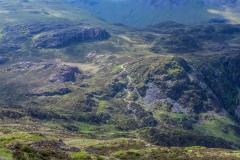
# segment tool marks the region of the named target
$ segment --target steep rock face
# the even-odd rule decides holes
[[[238,54],[230,57],[226,57],[222,59],[222,62],[226,70],[226,71],[229,75],[232,81],[237,84],[239,88],[240,86],[240,62],[239,64],[240,60],[240,54]]]
[[[188,113],[196,113],[205,112],[209,110],[214,110],[218,113],[220,105],[218,99],[214,95],[214,94],[208,91],[207,87],[203,82],[199,81],[196,74],[186,62],[186,61],[180,58],[165,59],[164,62],[160,62],[160,60],[156,58],[150,59],[143,59],[138,62],[134,62],[129,64],[128,68],[130,72],[131,77],[134,77],[137,88],[140,94],[144,99],[146,104],[151,105],[156,104],[152,109],[157,108],[161,106],[168,106],[170,110],[181,113],[181,112]],[[153,99],[155,94],[156,99]],[[147,98],[151,96],[151,99]],[[151,60],[151,65],[149,64]]]
[[[200,68],[202,75],[203,79],[206,83],[210,89],[211,89],[221,102],[221,103],[224,107],[231,115],[236,117],[238,119],[239,115],[235,113],[238,113],[239,97],[239,72],[239,54],[232,54],[234,55],[227,56],[223,58],[219,58],[207,64],[205,62]]]
[[[184,59],[179,58],[165,59],[163,63],[157,58],[139,60],[128,64],[128,68],[130,75],[134,80],[137,90],[142,98],[143,102],[148,105],[150,110],[153,111],[166,107],[173,112],[180,113],[192,113],[197,114],[212,111],[221,114],[226,110],[230,115],[235,117],[238,122],[239,120],[239,107],[240,102],[239,95],[239,54],[235,54],[228,57],[222,58],[221,57],[207,62],[199,62],[198,67],[194,66],[194,68],[190,67]]]
[[[184,58],[166,57],[161,57],[139,58],[126,64],[124,68],[127,73],[128,84],[124,98],[126,102],[131,101],[130,96],[137,95],[134,101],[138,103],[145,111],[153,114],[153,117],[157,119],[157,127],[150,130],[143,130],[143,137],[156,144],[161,145],[176,145],[183,146],[190,142],[193,145],[203,145],[209,147],[224,146],[231,149],[235,144],[229,141],[225,141],[214,134],[209,133],[211,126],[207,125],[214,125],[220,123],[221,128],[218,132],[229,133],[231,129],[235,135],[239,136],[238,126],[239,118],[239,93],[238,88],[230,73],[232,73],[219,56],[207,61],[199,60],[197,62],[190,58],[187,62]],[[227,120],[222,120],[228,117],[235,123],[228,124]],[[226,60],[233,60],[236,55],[232,55]],[[236,64],[232,63],[234,70],[238,68]],[[163,128],[163,126],[174,127],[170,129]],[[137,125],[133,119],[127,119],[130,121]],[[202,132],[203,128],[207,127],[206,132]],[[135,118],[139,114],[135,111]],[[213,132],[219,129],[214,127]],[[200,130],[196,131],[199,126]],[[177,131],[173,128],[178,128]]]

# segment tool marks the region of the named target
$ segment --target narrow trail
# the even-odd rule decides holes
[[[127,73],[127,77],[126,77],[128,81],[128,85],[132,85],[133,89],[131,92],[129,89],[126,89],[127,95],[125,98],[122,99],[128,104],[127,107],[129,110],[130,108],[130,104],[132,103],[136,103],[140,105],[141,105],[142,99],[140,98],[142,98],[138,91],[137,90],[134,84],[134,80],[133,79],[129,74],[129,73],[126,68],[126,66],[129,62],[122,64],[121,66],[123,70],[123,72],[126,72]],[[129,96],[130,97],[132,93],[133,93],[135,92],[137,94],[138,98],[140,101],[140,102],[133,101],[129,100]]]

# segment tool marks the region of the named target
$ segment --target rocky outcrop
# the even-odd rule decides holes
[[[151,108],[159,108],[168,106],[168,109],[174,112],[181,113],[198,113],[203,112],[207,110],[217,110],[222,106],[219,106],[218,99],[214,97],[212,93],[207,91],[207,88],[205,88],[192,70],[192,69],[184,59],[180,58],[171,58],[162,60],[157,58],[152,58],[148,59],[145,59],[135,62],[130,63],[128,67],[129,67],[130,75],[135,81],[135,85],[137,85],[137,89],[143,99],[143,102]]]
[[[60,65],[56,67],[53,71],[54,73],[50,76],[49,81],[50,82],[58,82],[62,83],[72,81],[70,82],[74,82],[76,79],[76,74],[80,74],[82,73],[79,69],[78,67],[74,67],[66,65]]]
[[[52,48],[63,47],[73,43],[79,42],[79,43],[92,41],[105,40],[110,38],[110,34],[105,30],[101,28],[97,27],[85,26],[80,26],[78,27],[72,27],[65,29],[61,30],[57,30],[50,33],[43,34],[36,39],[34,41],[34,45],[38,47],[47,48]]]
[[[67,26],[71,26],[71,24],[63,24],[65,23],[60,24],[55,23],[51,24],[45,23],[33,23],[29,24],[19,24],[6,26],[0,33],[1,34],[5,35],[4,36],[2,41],[6,43],[15,41],[16,42],[22,42],[27,39],[33,36],[42,32],[45,32],[56,29],[63,29],[69,27]],[[27,37],[28,36],[30,37]]]
[[[163,106],[170,106],[172,112],[179,113],[186,113],[188,112],[188,108],[184,108],[183,105],[182,105],[170,98],[165,95],[158,87],[153,84],[149,84],[147,88],[148,88],[145,93],[145,97],[143,97],[143,103],[149,106],[156,106],[154,105]]]
[[[77,23],[70,22],[66,23],[52,23],[54,24],[46,23],[41,23],[23,24],[19,24],[12,26],[8,26],[3,29],[0,33],[2,36],[1,42],[7,45],[0,45],[0,52],[9,51],[11,48],[15,50],[25,46],[30,47],[51,48],[55,48],[67,46],[74,43],[79,43],[96,41],[105,40],[109,39],[111,36],[105,29],[98,27],[82,23]],[[10,48],[9,50],[9,46],[13,46]]]
[[[77,78],[77,75],[81,75],[82,73],[78,67],[66,65],[64,63],[62,66],[62,64],[43,62],[34,62],[28,61],[30,62],[21,62],[14,64],[9,68],[8,69],[9,73],[10,71],[15,72],[20,72],[35,71],[44,72],[49,75],[48,82],[54,83],[55,82],[61,83],[68,82],[75,82]],[[50,68],[51,68],[51,70],[47,70]],[[47,76],[46,77],[47,79]]]

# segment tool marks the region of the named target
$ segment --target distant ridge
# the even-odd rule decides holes
[[[179,23],[195,25],[211,23],[232,23],[236,24],[240,23],[240,0],[71,0],[67,0],[74,5],[87,10],[108,21],[114,23],[119,23],[130,26],[139,27],[144,27],[148,25],[152,25],[160,22],[169,21],[174,21]]]

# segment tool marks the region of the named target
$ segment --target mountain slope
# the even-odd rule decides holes
[[[239,1],[237,0],[228,1],[210,0],[186,0],[182,1],[168,0],[106,0],[94,1],[96,0],[86,1],[82,0],[78,1],[71,0],[71,2],[74,6],[78,6],[83,9],[86,9],[98,16],[110,22],[115,23],[120,23],[131,26],[141,27],[166,21],[173,21],[185,24],[194,24],[196,25],[210,23],[240,23],[239,14]]]
[[[70,5],[69,3],[49,0],[40,1],[30,0],[10,1],[0,1],[1,17],[5,20],[0,23],[0,133],[0,158],[9,159],[61,159],[65,160],[92,159],[165,159],[239,159],[240,137],[240,81],[240,62],[240,25],[225,24],[203,25],[186,25],[173,22],[165,22],[139,29],[118,25],[114,25],[100,19],[88,12]],[[150,5],[157,5],[159,1],[148,1]],[[91,2],[93,6],[98,4],[89,1],[83,3]]]

